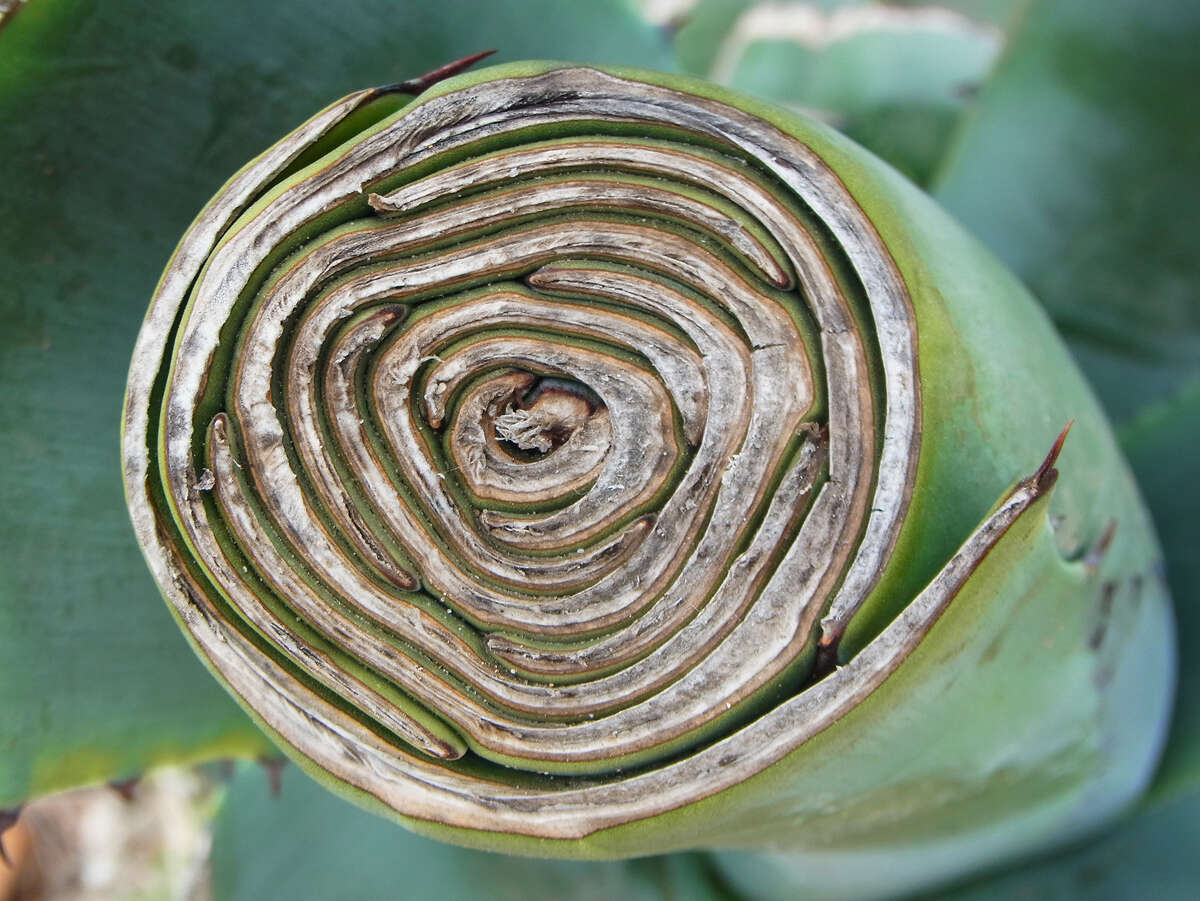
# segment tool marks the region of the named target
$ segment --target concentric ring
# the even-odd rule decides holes
[[[907,291],[884,244],[837,174],[806,145],[758,117],[707,98],[587,69],[566,68],[433,93],[311,163],[313,146],[380,95],[363,91],[327,109],[236,175],[190,230],[159,287],[135,351],[126,411],[126,481],[134,523],[160,585],[210,664],[266,725],[313,763],[409,816],[489,830],[566,839],[682,805],[748,778],[831,723],[888,676],[934,621],[999,526],[1033,497],[1014,494],[904,614],[846,666],[828,673],[830,654],[889,559],[914,481],[920,432],[915,323]]]

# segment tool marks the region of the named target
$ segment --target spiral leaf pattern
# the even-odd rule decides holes
[[[559,69],[436,93],[340,142],[339,125],[367,115],[383,94],[366,90],[326,109],[236,175],[190,229],[159,286],[134,355],[125,422],[126,484],[136,529],[159,583],[204,657],[265,725],[319,767],[406,815],[458,826],[567,839],[678,807],[746,779],[815,735],[868,695],[914,647],[997,536],[1045,488],[1045,474],[1020,485],[901,616],[844,667],[831,666],[839,639],[889,559],[912,492],[920,433],[915,323],[910,299],[887,248],[836,173],[804,144],[762,119],[711,99],[587,69]]]

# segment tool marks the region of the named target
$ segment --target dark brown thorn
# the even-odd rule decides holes
[[[277,799],[281,794],[283,769],[288,761],[283,757],[260,757],[257,761],[267,775],[270,795],[273,799]]]
[[[1113,608],[1115,595],[1118,587],[1115,581],[1107,581],[1101,587],[1101,592],[1098,605],[1097,622],[1088,639],[1088,647],[1098,651],[1104,642]]]
[[[132,802],[134,799],[135,789],[140,782],[142,777],[140,775],[136,775],[122,780],[111,780],[107,783],[108,787],[121,797],[124,802]]]
[[[400,93],[417,95],[423,92],[436,83],[459,74],[497,51],[493,49],[469,55],[441,66],[419,77],[379,87],[376,91],[381,94],[386,93]]]
[[[1039,493],[1044,493],[1052,487],[1057,479],[1058,473],[1054,466],[1061,452],[1068,434],[1074,424],[1075,420],[1071,420],[1062,430],[1055,441],[1047,456],[1032,477],[1030,481]]]
[[[19,804],[14,807],[0,810],[0,857],[9,869],[13,869],[13,863],[4,844],[4,836],[7,831],[16,825],[24,805]]]
[[[1114,537],[1117,525],[1116,519],[1108,521],[1099,539],[1085,554],[1082,563],[1089,572],[1093,572],[1098,569],[1109,549]]]

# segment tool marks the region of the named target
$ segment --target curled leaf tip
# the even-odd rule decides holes
[[[400,93],[418,95],[437,83],[467,70],[477,63],[497,52],[494,48],[466,56],[443,65],[421,76],[377,88],[377,93]]]
[[[1031,482],[1041,494],[1048,491],[1054,486],[1059,474],[1055,466],[1060,455],[1068,435],[1075,423],[1075,419],[1071,419],[1056,438],[1049,452],[1030,479]]]

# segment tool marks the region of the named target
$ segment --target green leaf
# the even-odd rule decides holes
[[[683,65],[690,68],[704,62],[712,78],[768,101],[799,108],[831,123],[921,184],[928,179],[967,101],[987,72],[1001,45],[1002,32],[946,9],[937,11],[869,8],[852,3],[829,4],[829,8],[760,6],[726,2],[701,4],[693,21],[682,29],[675,43]],[[725,30],[718,49],[715,33]]]
[[[705,854],[680,854],[613,862],[573,862],[540,860],[463,849],[418,836],[336,798],[293,766],[285,768],[278,797],[270,798],[266,776],[253,766],[242,766],[231,783],[216,822],[212,853],[214,896],[229,901],[264,898],[317,899],[437,898],[453,901],[487,897],[496,901],[525,901],[530,898],[569,898],[573,901],[620,899],[674,899],[698,901],[731,897],[713,879]]]
[[[927,0],[886,0],[887,4],[898,7],[935,8],[948,9],[962,14],[976,21],[988,23],[1000,27],[1007,27],[1027,4],[1029,0],[938,0],[932,3]]]
[[[126,367],[151,291],[177,240],[200,207],[239,166],[319,108],[351,90],[412,77],[476,50],[499,47],[498,59],[543,56],[671,68],[662,38],[619,0],[581,4],[540,0],[514,5],[478,0],[389,3],[362,0],[334,5],[310,0],[279,7],[231,1],[198,4],[38,0],[23,7],[0,32],[0,383],[5,401],[0,406],[0,680],[5,714],[0,721],[0,805],[73,784],[124,776],[164,761],[261,752],[268,743],[195,660],[156,592],[135,545],[121,496],[118,430]]]
[[[1200,227],[1200,119],[1194,114],[1194,85],[1200,82],[1200,7],[1191,2],[1123,0],[1102,4],[1071,0],[1033,5],[960,136],[937,181],[936,196],[1023,276],[1048,308],[1115,421],[1126,424],[1125,445],[1158,526],[1179,623],[1182,666],[1175,727],[1157,789],[1173,791],[1200,780],[1200,576],[1194,557],[1200,538],[1194,517],[1200,502],[1196,441],[1200,434],[1200,414],[1194,384],[1200,373],[1200,257],[1193,246]]]
[[[1129,420],[1143,406],[1166,396],[1200,370],[1200,304],[1196,303],[1200,266],[1193,239],[1200,225],[1200,119],[1194,113],[1194,86],[1200,79],[1200,7],[1188,0],[1121,0],[1100,4],[1079,0],[1033,3],[935,181],[935,196],[1022,276],[1050,311],[1117,423]]]
[[[675,36],[674,47],[679,62],[684,71],[695,75],[704,76],[708,75],[729,32],[743,12],[753,4],[753,0],[700,0],[686,15],[686,20]]]
[[[1159,530],[1165,556],[1167,579],[1176,603],[1180,669],[1175,711],[1170,740],[1151,797],[1165,797],[1200,784],[1200,555],[1200,521],[1197,517],[1200,469],[1200,380],[1193,380],[1168,401],[1153,406],[1121,433],[1122,442]]]

